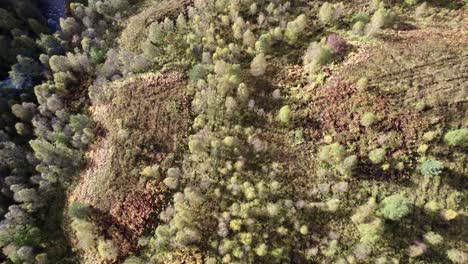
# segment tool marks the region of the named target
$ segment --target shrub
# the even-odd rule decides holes
[[[365,23],[361,21],[358,21],[353,25],[352,30],[353,34],[360,36],[362,36],[364,33],[364,29],[366,24]]]
[[[263,53],[261,53],[257,55],[256,56],[252,61],[250,67],[250,72],[253,76],[257,77],[263,75],[265,72],[267,66],[267,62]]]
[[[372,150],[369,154],[369,158],[372,163],[377,164],[382,163],[384,160],[386,153],[385,149],[381,148],[376,148],[378,149]]]
[[[370,112],[366,112],[361,118],[361,125],[368,127],[375,123],[375,122],[377,119],[376,115],[374,113]]]
[[[27,124],[23,123],[16,123],[15,126],[16,131],[18,135],[27,137],[28,136],[32,135],[32,131],[31,127]]]
[[[89,54],[92,62],[95,64],[100,64],[104,62],[105,60],[105,56],[106,56],[105,52],[101,49],[94,47],[92,47]]]
[[[454,263],[460,264],[467,263],[468,261],[468,254],[462,251],[455,249],[451,249],[447,251],[447,257]]]
[[[129,257],[125,260],[123,264],[144,264],[143,260],[139,258],[134,256],[131,256]]]
[[[93,224],[89,222],[81,220],[74,220],[71,225],[74,230],[75,230],[77,239],[78,240],[77,247],[81,249],[86,250],[96,247],[97,230],[96,226]]]
[[[256,40],[255,35],[251,32],[253,31],[248,30],[244,32],[243,37],[243,43],[245,46],[254,48],[255,46]]]
[[[267,255],[268,251],[267,251],[268,249],[266,244],[263,243],[259,245],[255,248],[255,252],[257,255],[262,257]]]
[[[82,203],[78,202],[74,202],[72,203],[71,203],[68,209],[68,216],[71,218],[76,219],[80,219],[84,220],[88,218],[91,214],[91,210],[89,206],[89,205]]]
[[[288,124],[290,122],[292,114],[291,115],[291,110],[289,106],[287,105],[281,108],[278,114],[278,120],[284,124]]]
[[[406,198],[399,194],[395,194],[387,197],[382,200],[379,205],[379,211],[382,216],[387,219],[395,221],[399,220],[410,213],[411,208],[411,204]]]
[[[369,22],[370,20],[369,14],[368,14],[364,12],[360,12],[355,14],[354,14],[351,20],[352,23],[354,24],[358,22],[361,22],[365,24]]]
[[[425,160],[421,165],[420,169],[422,174],[427,177],[432,177],[436,176],[440,174],[444,168],[444,164],[441,162],[437,160]]]
[[[359,241],[365,244],[373,244],[379,240],[383,234],[384,232],[384,225],[381,219],[377,218],[374,219],[374,220],[368,223],[362,223],[357,226],[359,232],[361,237]]]
[[[443,237],[440,235],[436,233],[431,231],[432,232],[429,232],[424,235],[424,239],[427,243],[431,245],[436,246],[442,243],[443,241]]]
[[[140,173],[140,175],[144,177],[153,178],[157,180],[159,180],[160,174],[160,170],[159,165],[154,165],[152,166],[148,166],[143,169]]]
[[[286,41],[290,44],[294,44],[297,40],[300,35],[304,32],[307,25],[307,17],[303,14],[301,14],[294,20],[288,23],[285,31],[285,35]]]
[[[407,250],[408,255],[412,258],[414,258],[423,255],[427,250],[427,246],[423,243],[419,242],[415,242],[415,244],[414,245],[410,245],[408,249]]]
[[[346,151],[345,147],[338,143],[334,143],[329,145],[328,145],[321,148],[318,155],[319,160],[326,162],[331,165],[336,165],[343,161],[345,159]]]
[[[444,209],[443,211],[442,209],[441,215],[444,220],[449,221],[453,220],[453,219],[457,218],[458,214],[459,213],[451,209]]]
[[[424,2],[416,8],[415,13],[416,17],[423,17],[427,15],[427,2]]]
[[[326,25],[328,24],[332,24],[336,23],[341,16],[344,8],[342,4],[336,4],[334,5],[327,2],[326,1],[321,7],[319,11],[319,19],[322,23]]]
[[[418,0],[405,0],[405,2],[406,4],[411,6],[415,5],[420,1]]]
[[[35,189],[31,188],[27,188],[29,189],[23,189],[17,192],[15,192],[14,197],[15,201],[20,202],[29,203],[40,202],[39,197]]]
[[[337,168],[340,173],[346,176],[351,176],[357,167],[359,160],[357,156],[356,155],[352,155],[347,157],[343,160],[343,162],[338,165]]]
[[[322,45],[318,43],[312,43],[308,48],[303,58],[303,64],[306,72],[310,74],[315,73],[320,67],[321,66],[331,61],[332,57],[332,53],[330,49],[326,46]]]
[[[60,43],[54,36],[46,34],[41,34],[39,39],[36,40],[36,42],[42,50],[44,52],[48,55],[50,56],[55,55],[57,55],[63,52],[62,45],[61,47]]]
[[[445,134],[444,139],[445,143],[450,146],[468,147],[468,129],[464,128],[461,129],[453,130]]]
[[[373,12],[382,7],[383,7],[384,3],[383,4],[382,0],[371,0],[370,7],[371,11]]]
[[[438,135],[439,134],[435,131],[430,131],[425,133],[424,132],[423,139],[424,141],[429,142],[433,141]]]
[[[8,73],[14,86],[19,89],[29,89],[33,87],[40,79],[42,70],[40,64],[31,58],[25,57],[18,55],[16,64],[12,66],[11,71]]]
[[[57,72],[68,71],[70,68],[70,64],[68,58],[64,56],[53,55],[50,59],[49,62],[50,67],[53,72]]]
[[[195,81],[197,81],[205,78],[206,74],[206,71],[203,65],[199,64],[198,64],[194,66],[193,67],[189,72],[189,76],[190,80]]]
[[[70,127],[71,127],[73,132],[75,133],[79,133],[81,132],[90,125],[90,118],[83,114],[77,114],[75,115],[70,116]]]
[[[374,36],[375,35],[383,28],[389,25],[391,22],[392,17],[391,16],[390,11],[382,7],[376,11],[372,17],[370,22],[366,27],[366,34],[370,36]]]
[[[35,104],[31,103],[24,103],[20,104],[17,104],[13,105],[11,109],[13,114],[18,118],[26,122],[30,122],[32,119],[37,110],[36,111],[37,108]]]
[[[100,240],[98,243],[98,250],[100,257],[106,260],[115,260],[118,256],[118,249],[115,245],[111,240]]]
[[[171,189],[176,189],[178,185],[178,179],[173,177],[168,177],[163,180],[165,181],[163,181],[166,186]]]
[[[260,36],[256,42],[255,45],[255,50],[260,53],[264,53],[268,52],[270,48],[273,43],[273,39],[271,35],[272,34],[266,33],[261,35]]]

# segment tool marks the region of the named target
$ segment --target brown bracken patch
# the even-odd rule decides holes
[[[111,83],[106,91],[108,100],[92,107],[90,111],[99,129],[98,138],[87,153],[89,162],[80,179],[70,196],[69,201],[80,201],[88,204],[96,211],[95,220],[103,236],[114,241],[119,248],[119,254],[121,258],[136,250],[139,237],[154,224],[154,219],[165,206],[166,187],[156,181],[149,181],[138,174],[144,167],[156,164],[160,165],[162,173],[172,166],[176,166],[180,151],[178,142],[184,138],[190,122],[190,101],[186,94],[184,75],[176,72],[163,74],[146,74]],[[92,254],[85,253],[87,259],[93,259]],[[94,258],[93,263],[102,263]]]

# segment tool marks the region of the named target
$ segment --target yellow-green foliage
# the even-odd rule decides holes
[[[118,249],[115,245],[111,240],[99,240],[97,248],[98,250],[98,252],[101,257],[102,258],[106,260],[116,260],[116,259],[118,256]]]
[[[436,176],[440,174],[444,168],[444,167],[443,163],[437,160],[434,160],[431,159],[424,161],[421,165],[420,169],[422,174],[427,177],[431,177]]]
[[[332,24],[336,23],[341,16],[344,10],[344,6],[340,3],[341,4],[331,4],[327,2],[325,2],[320,8],[318,16],[320,20],[323,24]]]
[[[263,53],[261,53],[257,55],[256,56],[252,61],[251,63],[250,70],[251,74],[256,77],[260,76],[264,74],[267,66],[267,62]]]
[[[292,117],[292,113],[290,107],[286,105],[281,108],[278,114],[278,120],[283,123],[288,125]]]
[[[377,164],[381,163],[383,162],[385,158],[386,152],[384,148],[378,148],[369,152],[369,158],[372,163]]]
[[[382,200],[379,204],[379,212],[384,218],[395,221],[399,220],[410,213],[411,209],[411,204],[406,198],[399,194],[395,194],[387,197]]]
[[[390,11],[386,9],[383,7],[379,7],[379,8],[374,14],[371,19],[371,20],[367,25],[365,31],[366,29],[366,34],[370,36],[373,36],[380,32],[380,30],[387,26],[391,23],[392,17]]]
[[[370,112],[365,112],[361,118],[361,124],[366,127],[368,127],[375,123],[375,122],[377,119],[376,115],[374,113]]]
[[[461,129],[453,130],[445,134],[444,139],[444,141],[450,146],[468,147],[468,129],[464,128]]]
[[[159,179],[160,175],[160,170],[159,165],[154,165],[152,166],[148,166],[143,169],[140,173],[141,176],[146,177],[153,178],[157,180]]]
[[[439,245],[443,242],[443,238],[441,235],[431,231],[431,232],[426,233],[424,236],[424,241],[431,245],[435,246]]]
[[[319,160],[335,165],[338,164],[344,160],[346,153],[346,151],[345,147],[338,143],[333,143],[333,144],[322,147],[318,155]]]
[[[460,264],[467,263],[468,261],[468,254],[460,250],[456,249],[451,249],[447,251],[447,255],[450,260],[454,263]]]
[[[72,222],[71,226],[75,232],[78,241],[77,246],[77,247],[84,250],[88,250],[95,247],[97,243],[97,239],[98,237],[97,232],[97,228],[93,223],[83,220],[79,220],[77,219]]]
[[[306,73],[311,74],[313,74],[320,69],[321,66],[331,61],[332,57],[332,53],[331,51],[327,46],[314,42],[309,46],[303,58],[303,62],[304,68]]]
[[[288,23],[285,32],[285,37],[287,42],[291,44],[295,43],[298,39],[302,33],[303,35],[307,25],[307,19],[306,15],[302,14],[301,14],[294,20]]]

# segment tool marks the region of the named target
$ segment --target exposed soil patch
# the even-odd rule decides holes
[[[148,181],[139,175],[141,169],[149,165],[160,164],[162,173],[176,162],[178,155],[178,141],[185,136],[190,120],[189,107],[190,100],[186,97],[185,82],[181,74],[173,72],[166,74],[147,74],[112,83],[108,102],[91,108],[94,119],[98,124],[101,137],[91,147],[88,153],[89,159],[88,167],[82,172],[79,182],[71,194],[69,201],[80,201],[91,205],[98,214],[98,224],[105,237],[112,238],[119,247],[119,253],[123,256],[136,249],[137,240],[150,225],[150,219],[159,213],[159,209],[164,207],[166,189],[158,183]]]

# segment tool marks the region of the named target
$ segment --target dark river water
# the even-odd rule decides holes
[[[40,0],[40,6],[44,16],[47,18],[48,26],[52,33],[60,29],[59,20],[61,17],[65,17],[66,8],[65,4],[66,0]]]

